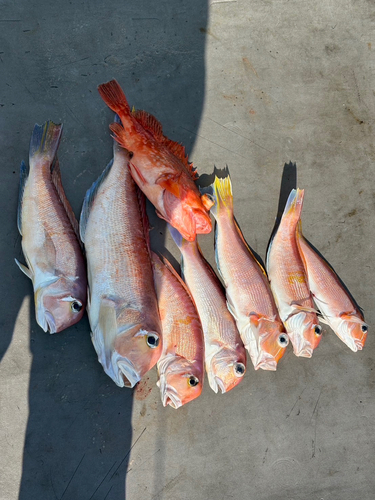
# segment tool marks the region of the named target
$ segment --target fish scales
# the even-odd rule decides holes
[[[212,202],[205,196],[201,196],[195,182],[196,175],[184,154],[184,147],[170,140],[163,135],[161,124],[151,115],[143,111],[131,110],[126,98],[117,81],[113,80],[99,86],[99,93],[108,106],[119,115],[122,125],[114,122],[110,127],[115,139],[120,145],[133,153],[129,166],[132,177],[139,187],[155,207],[157,215],[169,222],[176,227],[190,240],[194,240],[197,233],[207,233],[211,231],[211,221],[207,211]]]
[[[222,179],[215,177],[215,182],[205,191],[211,193],[215,200],[215,204],[210,210],[216,220],[215,231],[215,256],[217,267],[225,285],[228,307],[236,321],[237,326],[243,342],[249,353],[255,369],[276,370],[277,363],[283,355],[288,344],[288,338],[284,331],[270,287],[266,273],[247,244],[235,219],[233,209],[233,198],[231,182],[229,175]]]
[[[74,324],[81,319],[86,303],[87,282],[84,258],[75,229],[77,222],[63,190],[57,156],[57,151],[61,136],[62,126],[47,121],[43,126],[35,125],[31,139],[29,159],[30,169],[28,175],[25,163],[21,163],[21,176],[18,215],[18,225],[22,238],[22,247],[29,269],[16,261],[21,270],[32,280],[35,296],[36,320],[43,330],[52,333],[58,332]]]
[[[129,152],[114,144],[114,160],[106,175],[95,189],[96,182],[86,196],[89,213],[84,203],[81,216],[81,230],[87,254],[90,297],[89,318],[93,336],[93,342],[106,373],[119,385],[133,386],[157,361],[161,352],[161,328],[154,285],[150,253],[138,197],[138,189],[132,179],[128,169]],[[150,334],[157,344],[149,345]],[[95,192],[95,196],[90,203],[90,191]],[[115,311],[112,316],[107,307]]]
[[[196,241],[190,242],[184,240],[178,231],[170,227],[170,231],[174,240],[181,251],[183,276],[195,302],[202,325],[205,347],[205,366],[210,386],[217,394],[219,387],[222,393],[232,390],[242,379],[246,370],[246,353],[233,317],[227,309],[225,295],[221,284],[211,267],[204,258]]]
[[[311,357],[314,349],[318,346],[321,338],[321,328],[318,323],[317,315],[314,308],[314,304],[308,283],[304,265],[297,242],[297,226],[299,222],[303,203],[304,191],[299,189],[291,191],[278,228],[270,243],[267,255],[267,268],[271,285],[279,310],[280,316],[283,321],[293,346],[294,352],[297,356]]]
[[[186,245],[186,251],[184,248],[184,274],[189,287],[192,291],[193,297],[197,297],[197,301],[203,313],[201,319],[206,331],[210,330],[220,332],[220,340],[224,343],[231,345],[238,343],[240,339],[236,328],[228,328],[228,323],[234,325],[233,319],[230,313],[225,306],[225,299],[219,282],[214,279],[210,280],[210,287],[205,281],[200,278],[209,272],[203,260],[197,245]]]
[[[54,186],[50,178],[51,176],[49,168],[39,168],[35,164],[36,173],[35,177],[30,175],[30,184],[27,189],[26,196],[30,193],[35,193],[35,197],[38,201],[36,206],[37,218],[48,235],[52,240],[56,251],[55,264],[57,272],[68,276],[77,276],[77,267],[80,267],[82,261],[71,257],[77,252],[81,253],[80,246],[68,217],[63,206],[61,204]],[[25,237],[34,238],[32,227],[29,235],[27,228],[24,232]]]
[[[162,286],[158,287],[159,305],[159,310],[164,311],[162,316],[163,326],[163,338],[165,338],[165,331],[168,330],[167,335],[170,346],[174,346],[177,355],[182,355],[189,360],[193,360],[202,355],[203,347],[202,329],[200,320],[196,309],[185,289],[177,279],[167,270],[161,271],[164,275],[161,279]]]
[[[313,293],[314,299],[325,320],[337,335],[352,351],[356,352],[363,349],[367,337],[368,327],[364,320],[363,314],[359,307],[330,265],[318,254],[303,236],[300,226],[297,232],[297,240],[303,259],[308,279],[309,287]]]
[[[203,361],[204,355],[204,349],[202,327],[196,308],[190,294],[182,280],[167,260],[163,257],[163,263],[153,252],[152,256],[154,271],[154,278],[158,301],[159,310],[163,331],[163,350],[157,364],[159,376],[158,385],[160,387],[163,406],[169,405],[176,409],[198,397],[201,393],[203,385],[204,373]]]

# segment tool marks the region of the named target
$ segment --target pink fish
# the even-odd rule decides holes
[[[183,239],[176,229],[170,227],[170,231],[174,240],[181,251],[182,258],[181,265],[184,279],[194,299],[202,324],[205,346],[205,366],[210,386],[215,393],[220,389],[222,393],[228,392],[239,384],[243,379],[246,369],[246,353],[234,320],[227,308],[224,290],[219,280],[209,264],[204,258],[197,241],[189,242]]]
[[[297,243],[296,232],[302,209],[304,190],[293,189],[290,194],[281,219],[280,224],[270,243],[267,254],[267,269],[271,286],[280,315],[293,346],[294,352],[297,356],[311,357],[314,349],[318,346],[321,339],[321,328],[318,323],[318,319],[309,287],[303,261]]]
[[[215,203],[210,211],[216,219],[215,234],[215,255],[217,267],[225,285],[228,309],[234,317],[243,342],[249,353],[255,369],[276,370],[278,362],[284,354],[289,341],[279,316],[266,273],[247,244],[235,219],[233,209],[233,198],[231,181],[229,175],[223,179],[216,177],[214,182],[210,187]]]
[[[309,287],[313,295],[314,299],[326,322],[343,342],[353,351],[362,350],[367,337],[368,327],[364,320],[363,314],[359,307],[356,303],[335,272],[331,267],[302,235],[300,224],[297,231],[297,241],[307,274]]]
[[[176,409],[200,396],[202,391],[204,376],[203,362],[204,356],[204,349],[202,327],[195,305],[186,286],[169,262],[164,257],[163,262],[153,252],[154,281],[158,299],[158,304],[163,333],[163,349],[157,364],[159,376],[158,386],[160,387],[162,402],[164,406],[169,405]]]
[[[63,127],[48,120],[43,126],[35,125],[31,140],[29,157],[30,171],[22,161],[20,176],[20,189],[18,211],[18,228],[22,238],[22,247],[28,268],[16,260],[19,267],[33,281],[36,315],[36,320],[42,329],[51,333],[59,332],[78,322],[82,317],[86,308],[87,286],[86,269],[78,234],[78,223],[67,199],[62,185],[59,164],[56,156]]]
[[[129,172],[128,164],[131,154],[114,143],[114,158],[86,194],[82,209],[80,221],[80,233],[86,249],[89,291],[88,313],[92,334],[92,341],[105,372],[120,386],[133,387],[156,363],[160,356],[162,347],[160,321],[158,311],[148,239],[145,228],[145,209],[142,202],[144,198],[133,181]]]

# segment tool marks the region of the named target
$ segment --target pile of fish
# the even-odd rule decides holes
[[[63,190],[57,153],[63,127],[48,121],[43,126],[35,125],[30,144],[29,168],[21,164],[18,225],[27,266],[16,261],[21,270],[33,281],[36,319],[43,330],[54,334],[78,322],[87,308],[93,344],[105,372],[120,386],[133,387],[156,364],[162,403],[177,408],[201,395],[205,369],[212,391],[226,393],[240,383],[246,372],[246,349],[255,369],[275,370],[290,341],[296,356],[310,357],[322,338],[320,322],[328,324],[341,340],[354,352],[363,348],[368,330],[361,310],[332,268],[302,234],[301,218],[304,190],[292,189],[280,222],[271,239],[266,258],[266,271],[246,242],[234,215],[231,177],[215,178],[212,185],[199,191],[195,182],[199,176],[186,156],[184,147],[163,135],[161,124],[148,112],[131,109],[119,84],[114,80],[98,87],[101,97],[116,114],[115,122],[110,125],[114,139],[113,158],[85,195],[79,226]],[[151,251],[145,196],[152,202],[158,216],[167,221],[172,237],[181,253],[181,277],[167,260]],[[212,230],[211,213],[215,220],[215,261],[222,283],[201,252],[196,236]]]

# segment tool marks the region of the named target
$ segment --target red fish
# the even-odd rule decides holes
[[[194,181],[198,176],[185,155],[185,150],[183,146],[170,140],[163,135],[161,124],[151,115],[143,111],[132,111],[120,86],[115,79],[99,86],[99,93],[107,105],[118,114],[122,122],[122,126],[118,123],[111,124],[110,128],[119,144],[134,154],[129,165],[132,177],[139,187],[155,207],[159,217],[166,220],[181,233],[186,240],[194,241],[196,234],[209,233],[213,227],[207,210],[213,205],[209,195],[201,195]]]

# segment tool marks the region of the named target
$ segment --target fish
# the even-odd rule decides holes
[[[183,239],[181,234],[175,229],[169,226],[170,233],[181,252],[181,266],[183,278],[194,299],[202,324],[205,348],[205,367],[211,389],[217,394],[220,388],[222,394],[228,392],[235,387],[242,381],[246,371],[246,352],[237,329],[234,319],[226,307],[225,293],[221,284],[214,271],[204,257],[197,241],[189,242]]]
[[[154,273],[154,279],[162,327],[163,341],[163,347],[161,355],[157,363],[159,378],[157,384],[161,392],[161,399],[164,407],[168,405],[176,409],[199,397],[202,391],[204,378],[204,349],[202,327],[195,305],[185,284],[169,262],[164,256],[160,258],[152,252],[152,258]]]
[[[302,226],[300,221],[297,227],[297,242],[299,250],[303,260],[310,290],[313,296],[315,302],[325,321],[332,329],[339,338],[354,352],[363,349],[368,333],[368,326],[365,321],[363,313],[341,280],[333,269],[328,263],[305,238],[302,233]]]
[[[120,387],[133,387],[156,363],[162,353],[162,333],[153,278],[153,274],[146,222],[147,217],[144,198],[131,178],[128,165],[132,154],[114,143],[114,156],[98,179],[87,192],[83,203],[80,220],[80,233],[86,252],[88,275],[88,314],[91,330],[91,338],[99,360],[105,372]]]
[[[280,315],[293,346],[294,355],[310,358],[320,342],[322,331],[309,287],[308,281],[303,262],[297,243],[297,228],[303,206],[304,190],[293,189],[288,198],[279,226],[271,238],[267,253],[266,264],[271,286]]]
[[[233,208],[233,196],[231,180],[229,174],[224,178],[215,177],[213,184],[207,188],[211,193],[215,203],[211,209],[211,213],[215,219],[215,255],[216,265],[225,287],[226,292],[227,306],[233,316],[245,347],[248,351],[255,370],[259,369],[275,371],[278,363],[284,354],[289,341],[275,303],[266,272],[248,245],[235,218]]]
[[[62,186],[60,167],[57,154],[62,132],[62,125],[48,121],[42,125],[35,124],[31,137],[29,153],[29,169],[23,161],[20,168],[20,182],[18,206],[17,225],[22,238],[22,249],[27,266],[14,259],[22,272],[33,281],[36,321],[43,330],[51,334],[59,332],[77,323],[82,317],[85,311],[87,298],[87,286],[86,267],[78,232],[78,223]]]
[[[110,128],[116,141],[123,147],[132,152],[133,156],[129,164],[131,175],[138,186],[155,207],[157,215],[179,230],[188,241],[195,240],[196,234],[209,233],[213,227],[208,212],[212,202],[208,196],[201,196],[195,182],[198,175],[186,157],[184,147],[164,136],[161,124],[150,114],[144,111],[131,110],[124,93],[115,79],[98,87],[99,93],[106,104],[120,117],[122,124],[112,123]]]

